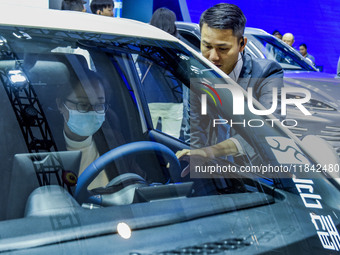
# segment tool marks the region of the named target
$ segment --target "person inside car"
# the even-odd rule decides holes
[[[87,166],[100,156],[93,136],[101,127],[105,119],[105,115],[108,108],[105,97],[104,89],[100,79],[93,71],[88,71],[87,74],[88,80],[82,84],[79,80],[76,82],[72,82],[70,86],[64,86],[63,89],[59,89],[59,94],[56,100],[58,109],[64,120],[63,131],[67,150],[77,150],[82,152],[82,154],[78,176],[82,173]],[[97,177],[89,186],[90,189],[105,186],[108,182],[108,178],[104,170]]]

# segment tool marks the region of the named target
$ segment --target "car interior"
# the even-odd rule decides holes
[[[82,55],[49,52],[45,53],[31,54],[25,53],[23,59],[18,59],[1,61],[1,101],[10,107],[1,108],[3,118],[7,118],[1,124],[2,132],[8,134],[3,142],[9,146],[1,146],[3,166],[1,190],[3,189],[1,200],[3,206],[0,214],[2,219],[17,218],[25,216],[25,206],[31,216],[33,212],[39,211],[34,207],[48,204],[53,196],[49,194],[60,190],[39,189],[39,195],[33,195],[28,199],[31,192],[40,186],[51,185],[58,185],[65,186],[71,194],[75,192],[73,186],[66,186],[61,174],[66,169],[73,172],[77,176],[81,156],[79,151],[67,151],[63,137],[63,119],[56,105],[56,96],[61,88],[70,82],[70,77],[86,80],[85,70],[90,69],[86,60]],[[106,58],[102,57],[101,62],[103,66],[98,73],[103,72],[109,82],[104,84],[106,91],[106,99],[109,105],[109,109],[106,114],[106,119],[100,131],[96,133],[95,137],[98,150],[104,153],[125,143],[148,140],[141,127],[140,115],[135,106],[134,96],[125,85],[121,75],[112,71],[117,69],[112,67],[113,63],[104,62]],[[150,154],[134,157],[133,161],[138,162],[138,169],[134,169],[132,162],[121,158],[115,161],[115,166],[104,169],[111,178],[126,173],[133,173],[152,182],[164,183],[169,180],[163,174],[164,169],[160,169],[156,154]],[[20,88],[15,88],[19,83],[11,83],[8,73],[14,70],[19,71],[16,75],[24,77],[28,81]],[[37,203],[44,197],[43,193],[47,193],[43,203]],[[135,176],[130,177],[128,181],[132,183]],[[48,210],[48,206],[40,211]],[[71,199],[64,199],[65,203]],[[143,172],[139,169],[148,169]],[[51,202],[50,205],[59,204]],[[94,58],[100,57],[93,54]],[[110,67],[110,73],[106,69]],[[62,207],[68,208],[67,204]]]

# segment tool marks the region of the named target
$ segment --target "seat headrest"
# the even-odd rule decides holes
[[[75,69],[74,64],[75,63],[85,69],[89,69],[88,68],[87,62],[84,56],[80,55],[71,54],[55,53],[50,53],[44,54],[38,53],[40,54],[26,54],[24,58],[23,68],[28,78],[32,85],[57,85],[66,84],[70,82],[72,78],[76,77]]]

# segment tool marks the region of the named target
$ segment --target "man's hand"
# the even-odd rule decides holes
[[[182,149],[184,150],[178,151],[176,152],[176,156],[178,159],[184,156],[185,155],[191,155],[191,150],[187,149]]]
[[[179,159],[184,156],[187,155],[191,156],[189,155],[191,155],[191,150],[187,149],[184,149],[180,151],[175,152],[177,153],[175,154],[178,159]],[[170,167],[170,163],[167,163],[166,167],[168,168]]]
[[[236,145],[235,144],[231,139],[228,139],[223,141],[218,144],[200,149],[191,150],[187,149],[184,149],[180,151],[177,151],[176,154],[177,158],[181,158],[185,155],[192,156],[200,156],[210,158],[212,159],[216,157],[223,156],[233,155],[233,156],[239,153],[239,152]]]
[[[209,147],[205,147],[207,148],[191,150],[187,149],[184,149],[180,151],[177,151],[176,154],[177,158],[180,158],[184,156],[185,155],[191,156],[195,156],[210,157],[215,157],[210,153],[209,152]]]

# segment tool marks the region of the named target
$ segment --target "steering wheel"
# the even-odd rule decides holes
[[[179,161],[176,156],[174,152],[164,145],[156,142],[144,141],[139,141],[122,145],[111,150],[101,156],[91,163],[83,172],[79,177],[78,180],[74,196],[77,201],[81,204],[85,202],[91,202],[100,203],[100,198],[96,199],[89,199],[92,195],[88,189],[87,191],[88,186],[105,167],[112,162],[121,158],[136,154],[136,155],[141,154],[155,152],[159,155],[163,157],[165,161],[170,163],[169,174],[176,177],[180,175],[181,169]]]

